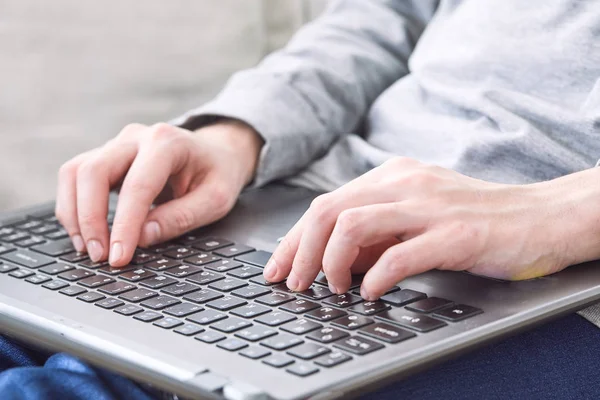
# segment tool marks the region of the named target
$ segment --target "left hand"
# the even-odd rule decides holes
[[[349,289],[352,273],[366,273],[361,288],[362,298],[374,301],[403,279],[432,269],[467,271],[495,278],[515,280],[537,277],[558,271],[571,264],[556,221],[550,218],[552,203],[549,199],[554,193],[546,184],[512,185],[491,183],[468,177],[447,169],[423,164],[409,158],[395,158],[332,192],[319,196],[295,226],[287,234],[274,253],[263,274],[268,281],[282,281],[286,276],[289,289],[300,291],[307,289],[322,268],[334,293],[344,293]]]

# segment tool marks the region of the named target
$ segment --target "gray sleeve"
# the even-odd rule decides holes
[[[372,102],[389,86],[408,72],[408,60],[420,35],[437,8],[437,0],[338,0],[333,2],[323,15],[300,30],[285,48],[265,58],[257,67],[234,74],[220,94],[211,102],[189,112],[172,122],[189,129],[195,129],[211,121],[216,116],[238,119],[253,127],[265,140],[254,185],[260,185],[295,173],[323,154],[340,135],[358,130]]]

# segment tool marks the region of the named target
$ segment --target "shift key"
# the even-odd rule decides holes
[[[3,260],[10,261],[23,266],[31,268],[38,268],[54,263],[55,261],[54,259],[44,255],[27,250],[23,249],[19,249],[17,250],[0,256]]]

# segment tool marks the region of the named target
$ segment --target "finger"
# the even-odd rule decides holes
[[[365,274],[376,262],[388,248],[401,242],[396,238],[390,238],[381,242],[371,246],[361,248],[359,253],[351,268],[351,274]]]
[[[351,269],[362,248],[371,246],[391,238],[413,236],[417,233],[424,231],[430,217],[409,202],[391,202],[393,203],[374,204],[345,210],[340,213],[325,249],[322,264],[329,283],[336,293],[345,293],[351,285]]]
[[[270,259],[265,266],[263,275],[266,280],[272,282],[279,282],[283,280],[289,275],[294,257],[297,251],[301,236],[303,223],[306,213],[305,213],[288,232],[280,242]]]
[[[89,255],[93,262],[97,262],[106,258],[108,254],[108,245],[109,235],[107,219],[109,193],[112,186],[116,184],[125,174],[134,159],[137,152],[137,145],[133,141],[112,140],[96,152],[80,165],[77,175],[77,213],[80,230]]]

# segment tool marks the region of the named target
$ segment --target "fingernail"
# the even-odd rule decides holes
[[[88,254],[92,260],[92,261],[97,262],[100,260],[103,254],[103,250],[102,246],[99,241],[95,240],[91,240],[87,242],[87,248]]]
[[[144,238],[148,243],[148,245],[152,245],[157,243],[160,239],[161,235],[160,230],[160,225],[155,221],[151,221],[147,223],[146,223],[144,227]]]
[[[115,242],[112,246],[109,259],[110,264],[114,264],[118,262],[121,258],[123,254],[123,248],[121,243],[119,242]]]
[[[299,281],[295,274],[291,273],[288,278],[287,281],[287,287],[292,290],[295,291],[297,290],[299,283]]]
[[[264,277],[269,280],[270,279],[274,278],[277,272],[277,265],[274,259],[270,259],[265,267],[264,272]]]
[[[329,281],[328,286],[330,291],[335,294],[340,294],[337,291],[336,287],[331,283]]]
[[[75,235],[72,237],[72,241],[73,245],[77,252],[83,252],[85,249],[84,243],[82,237],[79,235]]]

